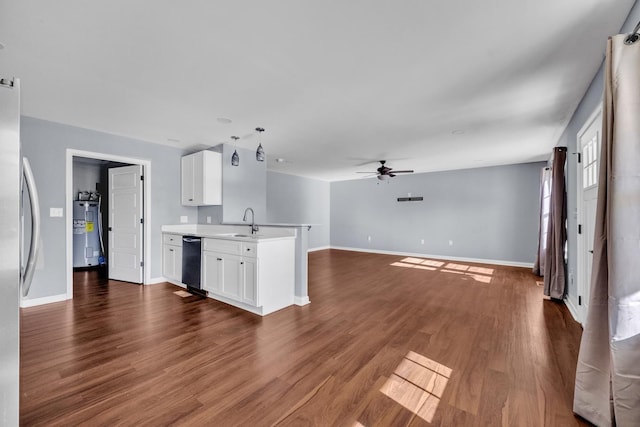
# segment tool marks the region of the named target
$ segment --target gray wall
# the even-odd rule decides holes
[[[539,182],[541,169],[546,164],[541,162],[514,165],[398,176],[387,182],[379,181],[375,178],[331,183],[331,246],[416,253],[526,263],[533,263],[537,246]],[[397,197],[405,197],[409,194],[424,197],[423,202],[397,202]],[[371,243],[366,239],[371,235]]]
[[[266,163],[256,161],[254,150],[237,147],[229,144],[223,144],[210,149],[222,153],[222,206],[206,206],[198,207],[197,223],[207,224],[207,217],[210,217],[212,224],[241,222],[246,208],[250,207],[254,210],[256,223],[263,223],[267,221],[266,183],[267,179]],[[236,148],[241,159],[238,166],[231,166],[231,157]]]
[[[73,194],[77,197],[78,192],[85,191],[91,191],[95,192],[97,187],[95,186],[101,184],[101,166],[98,164],[88,164],[74,159],[73,166]]]
[[[178,223],[181,215],[188,215],[190,222],[195,222],[197,217],[197,209],[193,207],[181,207],[180,202],[180,161],[183,151],[174,148],[89,130],[22,116],[21,128],[22,152],[31,162],[39,192],[42,218],[42,231],[43,251],[40,263],[41,268],[36,270],[29,299],[66,294],[66,254],[65,250],[66,238],[66,220],[70,220],[72,213],[65,212],[65,218],[49,218],[49,207],[66,207],[65,181],[66,153],[67,148],[124,156],[150,161],[152,170],[151,195],[151,259],[146,261],[152,278],[161,276],[161,240],[160,229],[161,225]]]
[[[294,223],[317,224],[309,232],[309,249],[325,247],[330,246],[330,183],[323,181],[268,171],[267,176],[267,221],[274,223]]]
[[[254,149],[236,148],[240,157],[239,167],[231,166],[231,157],[234,151],[234,145],[224,144],[222,151],[223,200],[222,211],[222,218],[224,222],[241,222],[246,208],[250,207],[254,210],[256,222],[265,222],[267,216],[266,211],[266,162],[257,162]]]
[[[197,222],[200,224],[207,224],[207,217],[211,220],[210,224],[218,224],[222,223],[222,206],[203,206],[198,208],[198,213]]]
[[[567,181],[568,205],[568,272],[567,297],[574,307],[578,307],[577,299],[577,284],[575,279],[577,268],[577,179],[577,160],[574,155],[569,154],[568,158],[566,175]],[[577,151],[577,134],[591,115],[602,103],[604,80],[604,66],[602,65],[590,85],[557,145],[568,147],[568,153],[573,153]],[[636,2],[619,33],[629,33],[640,20],[640,2]],[[603,59],[605,54],[606,40],[602,40]]]

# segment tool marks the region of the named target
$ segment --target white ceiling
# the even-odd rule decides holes
[[[334,1],[284,0],[280,1],[64,0],[24,0],[0,2],[0,74],[22,78],[24,115],[190,149],[203,148],[230,141],[230,135],[240,135],[239,147],[257,147],[256,126],[267,128],[261,138],[273,170],[327,180],[360,178],[354,172],[377,168],[364,162],[388,158],[388,166],[420,172],[546,160],[600,65],[608,35],[617,33],[635,0],[580,0]],[[222,124],[216,118],[231,118],[232,124]],[[274,163],[276,157],[286,158],[289,162]]]

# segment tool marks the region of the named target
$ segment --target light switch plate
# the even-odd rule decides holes
[[[50,217],[63,217],[63,208],[55,208],[51,207],[50,210]]]
[[[180,216],[180,223],[188,223],[188,216]]]

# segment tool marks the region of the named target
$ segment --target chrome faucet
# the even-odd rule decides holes
[[[245,210],[243,218],[243,221],[247,222],[247,213],[251,211],[251,233],[254,234],[258,232],[259,231],[259,227],[255,224],[255,215],[253,209],[249,207],[245,209]]]

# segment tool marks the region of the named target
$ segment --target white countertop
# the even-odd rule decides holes
[[[259,226],[270,227],[307,227],[309,228],[315,226],[319,226],[322,224],[310,224],[290,223],[255,223]],[[248,225],[244,222],[225,222],[220,225]]]
[[[295,239],[296,233],[296,229],[276,228],[270,228],[260,229],[257,233],[252,235],[250,226],[245,223],[241,225],[225,225],[193,224],[163,225],[161,228],[161,232],[166,233],[197,236],[207,238],[212,238],[228,240],[257,242],[278,240]]]

